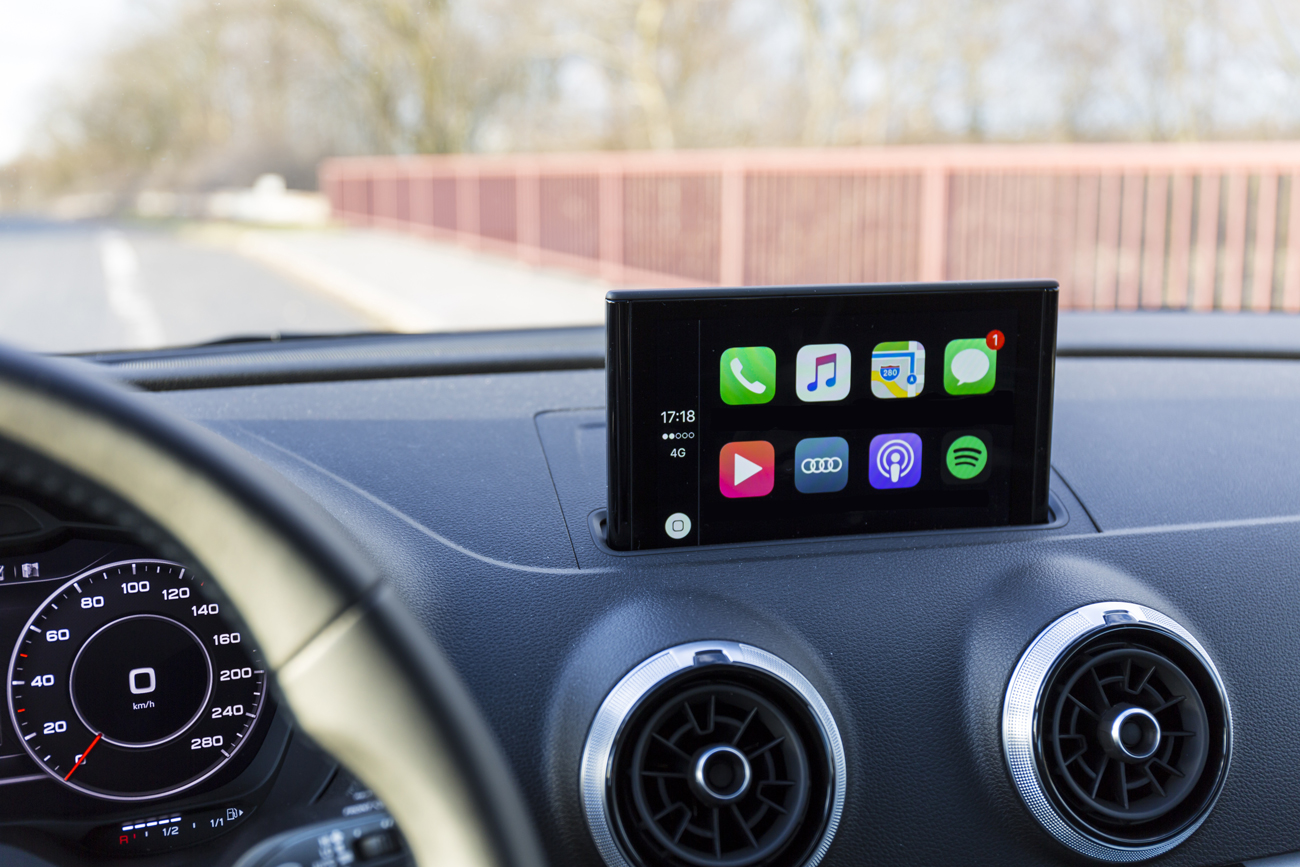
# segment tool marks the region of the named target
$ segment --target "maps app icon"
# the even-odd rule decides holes
[[[871,366],[871,388],[874,396],[885,399],[914,397],[920,394],[924,388],[925,350],[921,343],[914,341],[898,341],[877,343],[872,353]]]

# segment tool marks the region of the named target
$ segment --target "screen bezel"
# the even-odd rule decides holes
[[[1014,461],[1011,473],[1011,511],[1006,526],[1042,524],[1049,520],[1048,485],[1058,294],[1057,282],[1024,280],[933,283],[695,289],[613,290],[607,294],[607,341],[608,491],[606,542],[614,550],[672,550],[675,546],[662,544],[652,532],[636,533],[636,492],[652,483],[655,461],[636,462],[635,445],[638,423],[636,394],[657,395],[657,376],[652,358],[657,349],[655,326],[666,321],[715,318],[740,301],[750,316],[773,315],[792,302],[841,303],[844,296],[861,296],[866,304],[884,308],[943,306],[967,309],[1016,309],[1020,360],[1017,365]],[[838,539],[879,534],[867,533],[826,536]],[[728,542],[689,547],[715,547],[745,543]],[[700,395],[695,395],[697,409],[701,407]]]

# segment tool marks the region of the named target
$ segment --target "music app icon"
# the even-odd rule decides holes
[[[798,352],[796,360],[796,392],[800,400],[808,402],[838,401],[847,398],[851,383],[851,354],[849,348],[842,344],[814,344],[803,346]]]

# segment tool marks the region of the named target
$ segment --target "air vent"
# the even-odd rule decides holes
[[[724,671],[714,671],[703,683],[683,684],[649,701],[647,710],[654,711],[627,733],[630,749],[615,750],[615,772],[623,784],[616,786],[615,801],[623,826],[668,862],[707,866],[771,863],[801,828],[809,802],[810,770],[803,737],[775,702],[759,692],[739,685]]]
[[[800,674],[778,658],[746,645],[713,642],[674,648],[638,667],[614,689],[598,713],[583,758],[583,786],[588,816],[597,844],[611,867],[792,867],[817,864],[828,847],[843,808],[843,753],[836,728],[823,701]]]
[[[1110,603],[1078,610],[1052,625],[1027,651],[1009,686],[1004,718],[1004,741],[1013,776],[1027,804],[1048,830],[1072,848],[1100,858],[1125,861],[1161,853],[1183,841],[1204,820],[1219,793],[1228,767],[1231,713],[1216,670],[1196,641],[1173,621],[1149,609]]]

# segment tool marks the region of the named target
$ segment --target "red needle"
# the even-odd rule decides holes
[[[77,760],[73,767],[65,777],[65,781],[69,779],[86,758],[89,753],[102,737],[102,733],[99,733]]]

